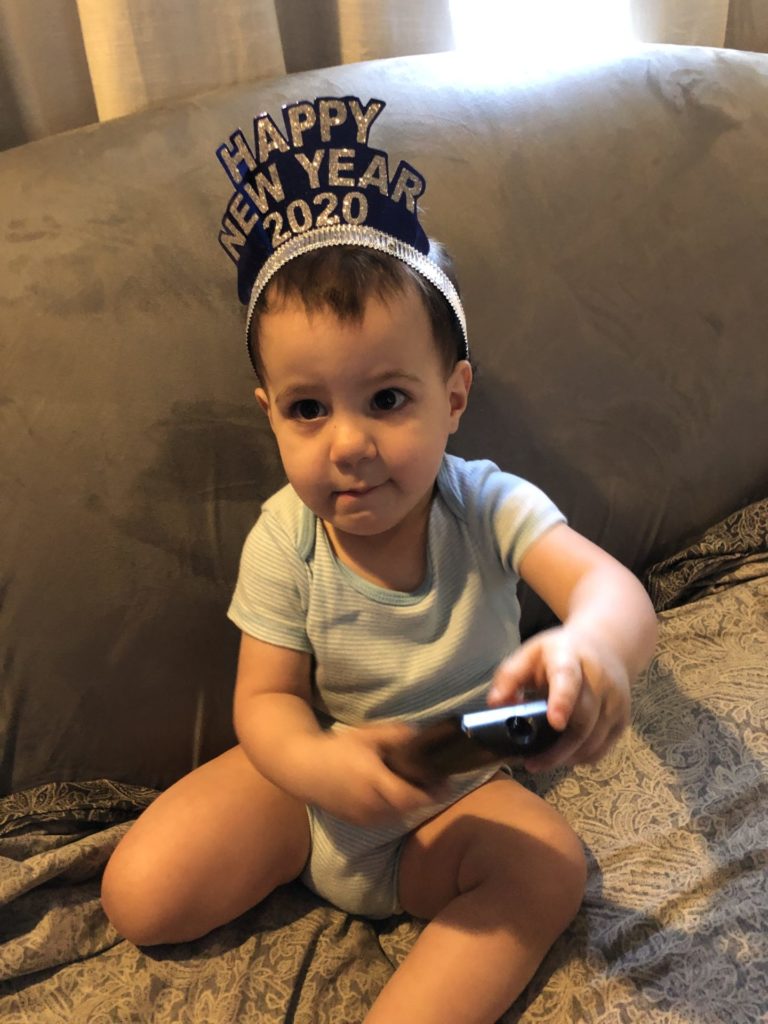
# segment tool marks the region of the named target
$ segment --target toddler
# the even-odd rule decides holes
[[[416,206],[425,180],[404,162],[390,175],[386,154],[368,147],[368,131],[385,104],[346,96],[286,107],[283,130],[266,114],[257,119],[254,148],[236,131],[218,155],[236,189],[223,222],[221,242],[238,264],[240,296],[249,303],[247,345],[258,379],[256,397],[274,432],[289,484],[267,501],[245,544],[230,614],[242,634],[234,702],[238,745],[175,784],[149,807],[118,846],[104,874],[103,905],[118,930],[137,945],[189,941],[232,919],[294,878],[347,912],[378,918],[405,912],[428,923],[366,1017],[367,1024],[492,1024],[510,1006],[581,904],[585,872],[583,849],[568,825],[551,806],[495,767],[458,775],[436,789],[416,787],[388,769],[387,754],[411,737],[414,727],[455,713],[512,703],[524,688],[547,694],[549,722],[562,734],[553,748],[526,763],[531,771],[598,760],[628,723],[630,683],[651,658],[656,617],[635,576],[568,526],[560,512],[539,489],[485,461],[467,462],[446,454],[446,441],[459,427],[473,382],[464,315],[447,256],[419,227]],[[544,599],[563,624],[520,644],[517,584],[521,577]]]

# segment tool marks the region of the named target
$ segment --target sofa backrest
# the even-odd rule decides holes
[[[422,221],[456,256],[478,371],[471,408],[451,449],[466,457],[487,457],[541,485],[561,505],[573,525],[639,571],[740,505],[766,493],[768,481],[768,401],[766,350],[768,238],[768,57],[690,48],[650,47],[620,60],[534,81],[446,54],[354,65],[238,87],[0,153],[0,225],[2,229],[2,529],[0,533],[3,789],[19,789],[42,781],[100,776],[162,786],[233,741],[230,708],[238,637],[225,617],[243,539],[264,498],[284,482],[276,452],[253,395],[233,271],[215,239],[230,188],[213,152],[238,125],[248,132],[254,115],[304,97],[350,94],[387,100],[371,142],[414,164],[427,178]],[[528,606],[527,629],[543,623],[541,609]]]

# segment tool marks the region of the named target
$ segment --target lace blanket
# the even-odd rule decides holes
[[[729,518],[686,551],[655,568],[647,583],[660,611],[661,635],[654,663],[635,689],[633,727],[600,765],[537,779],[534,786],[566,815],[585,841],[591,866],[585,903],[573,926],[555,945],[528,989],[503,1018],[505,1024],[563,1021],[593,1024],[753,1024],[768,1020],[767,972],[768,860],[768,503],[763,501]],[[99,877],[108,856],[134,816],[155,796],[151,791],[104,781],[47,785],[0,800],[0,1019],[6,1024],[147,1024],[221,1024],[238,1021],[266,1024],[357,1024],[415,938],[420,925],[404,917],[373,923],[348,916],[323,903],[297,883],[278,891],[260,906],[195,943],[142,951],[118,939],[101,912],[98,900]]]

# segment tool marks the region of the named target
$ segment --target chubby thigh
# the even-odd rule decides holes
[[[239,745],[196,769],[161,794],[129,829],[106,867],[102,888],[102,902],[108,916],[121,935],[140,946],[192,940],[231,920],[261,901],[276,887],[298,877],[309,855],[310,837],[305,806],[258,774]]]
[[[399,901],[404,912],[430,921],[460,896],[489,883],[497,884],[514,915],[514,904],[518,902],[520,911],[546,914],[548,906],[562,901],[561,884],[564,877],[584,879],[585,862],[582,844],[563,817],[548,803],[516,782],[506,772],[499,772],[489,782],[473,791],[411,833],[401,850],[398,884]]]

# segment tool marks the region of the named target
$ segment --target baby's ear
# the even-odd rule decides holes
[[[263,411],[271,421],[271,415],[269,399],[266,390],[261,387],[257,387],[254,393],[257,401]]]
[[[468,360],[460,360],[456,365],[449,379],[448,384],[451,418],[451,433],[455,432],[458,428],[461,417],[466,409],[473,376],[471,365]]]

